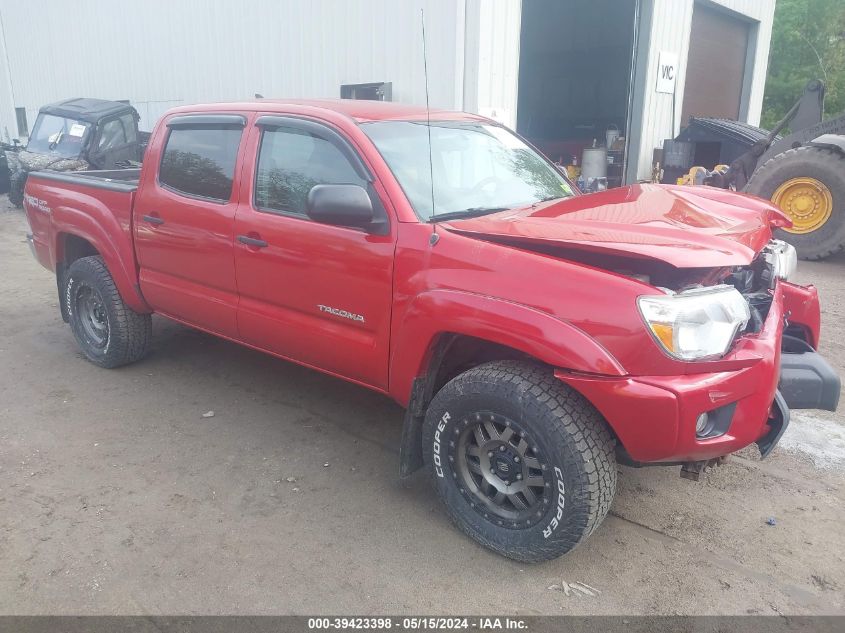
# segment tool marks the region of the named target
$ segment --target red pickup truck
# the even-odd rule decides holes
[[[505,127],[478,116],[373,101],[264,101],[193,106],[170,110],[155,127],[142,169],[78,174],[32,172],[24,196],[37,261],[56,273],[61,311],[88,360],[108,369],[136,361],[149,350],[152,312],[386,394],[407,408],[401,442],[401,475],[427,465],[449,515],[465,533],[495,551],[522,561],[546,560],[570,551],[600,524],[613,500],[618,464],[677,464],[690,479],[721,457],[756,442],[763,456],[769,455],[789,422],[789,407],[836,409],[840,379],[818,353],[820,313],[816,289],[788,282],[797,262],[793,248],[772,238],[772,230],[790,221],[767,201],[715,189],[642,184],[589,195],[579,194],[553,165]]]

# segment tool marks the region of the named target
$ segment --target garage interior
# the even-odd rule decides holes
[[[637,18],[637,0],[531,0],[522,3],[518,89],[517,130],[554,161],[565,166],[575,181],[581,175],[582,159],[587,159],[584,176],[595,170],[596,162],[606,156],[606,187],[620,186],[623,182],[624,166]],[[619,138],[606,147],[608,129],[614,135],[617,129]],[[605,183],[599,182],[593,186],[603,188]]]

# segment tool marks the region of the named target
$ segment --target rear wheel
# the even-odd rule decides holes
[[[426,456],[438,493],[454,523],[466,534],[488,548],[518,561],[535,562],[552,559],[569,551],[593,533],[609,510],[617,482],[614,443],[603,419],[584,398],[561,383],[546,368],[513,361],[488,363],[463,373],[445,385],[433,400],[426,415],[423,440]]]
[[[778,229],[777,236],[795,246],[800,257],[804,259],[820,259],[835,253],[845,245],[845,156],[837,152],[823,148],[810,146],[793,149],[773,157],[754,173],[745,190],[750,193],[772,200],[793,222],[791,229]]]
[[[74,261],[67,271],[64,286],[64,299],[71,328],[78,344],[88,360],[104,368],[112,368],[134,362],[146,355],[151,341],[151,315],[136,313],[124,303],[107,268],[99,256],[89,256]]]

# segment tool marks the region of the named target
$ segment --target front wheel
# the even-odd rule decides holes
[[[426,458],[439,495],[454,523],[473,539],[504,556],[529,563],[550,560],[570,551],[594,531],[608,512],[616,488],[616,468],[613,439],[602,417],[582,396],[559,381],[544,367],[513,361],[487,363],[455,377],[436,394],[426,414],[423,439]]]
[[[146,355],[150,345],[152,333],[151,316],[135,312],[124,303],[110,274],[100,256],[89,256],[74,261],[68,269],[64,282],[64,299],[71,328],[78,344],[88,360],[104,368],[112,368],[134,362]]]

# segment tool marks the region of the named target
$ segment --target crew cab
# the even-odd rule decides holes
[[[37,261],[56,273],[60,308],[86,358],[108,369],[138,360],[150,350],[153,313],[381,392],[406,407],[399,463],[402,476],[426,466],[449,515],[466,534],[501,554],[523,561],[543,561],[570,551],[601,523],[614,497],[618,463],[676,465],[691,479],[722,457],[756,442],[764,458],[773,450],[789,421],[789,407],[836,409],[840,379],[819,354],[820,310],[816,288],[789,282],[797,261],[793,247],[772,239],[772,229],[790,221],[768,201],[723,190],[642,184],[582,196],[553,165],[507,128],[479,116],[379,102],[262,100],[175,108],[157,122],[141,169],[73,174],[35,171],[27,181],[24,201]]]

